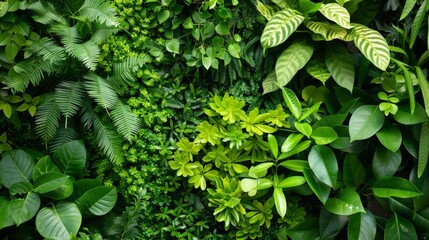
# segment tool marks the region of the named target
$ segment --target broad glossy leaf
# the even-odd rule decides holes
[[[275,205],[278,213],[282,218],[286,215],[287,208],[287,204],[285,195],[282,189],[275,187],[274,190],[273,196]]]
[[[267,171],[270,167],[274,165],[274,163],[270,162],[265,162],[267,163],[262,163],[256,166],[252,166],[249,170],[249,176],[255,178],[261,178],[267,175]]]
[[[421,177],[426,168],[429,156],[429,122],[423,122],[421,128],[419,145],[418,158],[418,166],[417,173],[418,177]]]
[[[80,197],[85,193],[91,189],[101,186],[103,186],[102,181],[99,179],[79,179],[81,180],[74,181],[73,184],[73,193],[71,197],[71,198],[73,201],[78,199]]]
[[[295,31],[305,18],[302,14],[295,10],[291,8],[287,8],[282,10],[275,13],[270,19],[266,25],[263,31],[261,38],[261,43],[264,49],[273,47],[277,46],[286,41],[289,36]]]
[[[348,52],[346,48],[339,43],[335,42],[336,43],[327,43],[325,50],[325,61],[327,68],[332,76],[335,82],[340,86],[352,92],[354,84],[355,76],[355,72],[352,57]]]
[[[56,172],[57,173],[62,173],[62,172],[52,161],[49,155],[48,155],[38,160],[40,161],[38,161],[36,164],[33,173],[33,179],[35,180],[42,175],[48,173]]]
[[[310,59],[312,55],[314,50],[314,46],[313,42],[306,38],[298,38],[284,50],[277,60],[275,68],[277,82],[279,86],[284,86],[290,82],[297,72],[305,66]]]
[[[306,71],[313,77],[317,79],[323,83],[321,84],[325,84],[325,83],[331,76],[331,75],[328,69],[324,60],[323,58],[317,57],[318,58],[313,58],[308,61],[305,67]]]
[[[428,232],[429,230],[429,219],[427,215],[427,209],[421,211],[417,213],[414,207],[412,202],[404,201],[405,199],[392,198],[388,198],[389,207],[392,212],[411,220],[418,231],[423,232]]]
[[[378,139],[382,144],[385,147],[391,151],[394,152],[398,151],[402,143],[402,135],[398,127],[389,123],[385,123],[383,127],[376,134],[376,135]]]
[[[356,109],[353,113],[350,120],[349,125],[349,132],[351,141],[367,139],[376,134],[382,127],[384,123],[384,114],[379,110],[377,105],[363,105]]]
[[[306,140],[302,142],[301,142],[294,147],[291,151],[285,152],[280,155],[278,159],[280,159],[278,160],[284,159],[299,153],[307,149],[311,145],[311,141],[310,140]]]
[[[104,186],[100,186],[91,189],[86,192],[80,197],[75,201],[80,210],[83,215],[92,215],[99,216],[107,214],[114,206],[116,202],[117,198],[117,192],[116,188],[112,187]]]
[[[329,197],[330,192],[331,188],[327,185],[322,182],[318,179],[316,177],[313,172],[309,169],[304,169],[304,176],[306,180],[306,181],[312,190],[318,198],[323,204],[325,204]]]
[[[382,146],[378,145],[376,149],[373,159],[372,164],[373,171],[376,178],[376,179],[380,179],[380,178],[393,176],[398,170],[401,164],[402,160],[401,152],[399,151],[394,153],[387,149]]]
[[[10,212],[17,226],[33,218],[39,210],[41,202],[40,198],[37,194],[33,192],[29,192],[22,198],[13,199],[11,203],[10,210]]]
[[[413,184],[409,181],[403,178],[397,177],[385,177],[378,180],[374,182],[372,189],[375,196],[383,198],[392,197],[405,198],[409,198],[416,197],[422,195],[419,189]]]
[[[64,199],[68,197],[72,194],[73,190],[73,181],[71,177],[67,175],[61,173],[57,173],[53,172],[54,173],[47,173],[41,176],[34,181],[34,186],[35,192],[39,193],[44,196],[48,197],[55,200],[59,200]]]
[[[12,196],[19,194],[24,194],[28,193],[33,190],[33,185],[27,182],[19,182],[17,183],[16,183],[9,188],[9,194]]]
[[[282,180],[276,187],[281,188],[291,188],[299,186],[305,183],[306,181],[304,177],[302,176],[291,176]]]
[[[333,198],[329,198],[325,204],[325,209],[332,213],[339,215],[351,215],[360,212],[365,212],[359,195],[355,190],[350,188],[345,188],[337,197]]]
[[[348,240],[354,240],[369,239],[367,240],[375,239],[377,227],[376,229],[376,220],[374,216],[370,211],[366,211],[365,213],[358,213],[354,214],[350,217],[348,225],[347,234]]]
[[[12,217],[10,206],[11,206],[11,202],[10,199],[9,199],[4,196],[0,196],[0,229],[2,229],[6,227],[14,225],[15,223]]]
[[[324,146],[314,145],[311,150],[308,157],[308,161],[311,169],[318,179],[332,188],[336,184],[338,171],[338,165],[336,157],[334,153],[330,148]]]
[[[353,28],[352,36],[354,42],[356,46],[366,58],[372,62],[376,67],[383,71],[386,70],[390,62],[390,52],[389,47],[384,37],[378,32],[372,29],[371,29],[364,25],[358,24],[352,24]]]
[[[348,216],[336,215],[329,212],[325,209],[323,208],[321,211],[319,218],[320,238],[321,239],[336,239],[336,237],[347,223],[348,220]]]
[[[280,87],[282,91],[283,98],[288,108],[296,119],[299,119],[302,110],[300,101],[293,91],[287,88],[285,88],[282,86],[280,86]]]
[[[294,122],[294,126],[299,132],[303,134],[309,138],[310,138],[311,135],[313,130],[310,124],[309,124],[305,122],[302,123],[298,122]]]
[[[386,240],[411,240],[418,239],[416,231],[412,223],[410,222],[406,219],[396,214],[391,218],[390,218],[386,225],[385,229],[384,238]]]
[[[76,140],[72,141],[66,143],[62,145],[54,151],[53,156],[53,160],[56,164],[65,174],[75,176],[79,176],[82,172],[85,166],[86,162],[86,150],[82,140]]]
[[[288,236],[292,238],[293,239],[317,239],[319,236],[319,219],[315,217],[310,217],[289,228],[287,231]]]
[[[347,9],[336,3],[330,3],[326,4],[322,4],[322,6],[319,10],[319,12],[323,14],[326,18],[330,20],[347,29],[351,29],[350,20],[350,15]]]
[[[429,121],[428,115],[426,113],[423,107],[418,103],[416,103],[414,114],[411,114],[411,111],[410,106],[408,103],[404,102],[405,103],[399,103],[398,106],[398,112],[392,117],[399,123],[405,125],[411,125],[418,124],[424,122]]]
[[[278,157],[279,147],[278,149],[278,144],[277,140],[275,136],[271,134],[268,134],[268,142],[272,155],[273,153],[274,158],[277,158]]]
[[[317,145],[325,145],[330,143],[338,139],[338,135],[333,128],[326,126],[322,126],[315,129],[314,130],[311,136],[315,141]]]
[[[352,154],[347,154],[344,160],[343,167],[343,181],[346,186],[350,188],[357,188],[362,184],[365,179],[366,175],[365,169],[363,165],[356,155]]]
[[[76,236],[78,232],[81,225],[82,220],[82,216],[76,204],[68,202],[61,202],[56,204],[52,207],[45,207],[39,211],[36,217],[36,227],[38,232],[44,237],[50,239],[70,239],[72,233],[72,235]]]
[[[300,142],[304,135],[300,133],[291,133],[286,139],[282,145],[281,150],[281,152],[286,152],[290,151],[296,147],[299,142]]]
[[[20,182],[30,182],[32,178],[33,172],[35,166],[35,162],[33,158],[29,154],[24,151],[19,149],[20,150],[14,150],[0,160],[0,178],[1,182],[5,187],[9,188],[14,184]]]
[[[309,166],[308,161],[304,160],[287,160],[283,162],[278,165],[281,166],[293,171],[299,172],[303,172],[305,168],[309,168]]]

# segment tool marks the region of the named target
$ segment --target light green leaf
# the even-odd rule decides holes
[[[277,82],[280,87],[288,84],[299,70],[303,68],[307,63],[310,59],[312,55],[314,50],[314,46],[313,42],[306,38],[299,38],[289,45],[287,49],[283,51],[277,60],[275,68]]]
[[[372,62],[376,67],[383,71],[386,70],[390,62],[390,52],[389,47],[384,37],[378,32],[372,29],[371,29],[364,25],[358,24],[352,24],[353,28],[352,34],[353,40],[356,46],[366,58]]]
[[[286,214],[287,208],[287,204],[285,195],[282,189],[275,187],[274,190],[273,196],[277,212],[283,218]]]
[[[54,151],[53,156],[53,160],[56,164],[65,174],[75,176],[80,176],[85,166],[87,157],[85,147],[82,140],[75,140],[69,142],[62,145]]]
[[[387,123],[385,123],[381,130],[376,133],[376,135],[378,139],[382,144],[385,147],[391,151],[394,152],[398,151],[402,143],[402,135],[399,129],[399,128],[394,125]]]
[[[351,29],[350,20],[350,15],[347,9],[336,3],[330,3],[326,4],[322,4],[321,9],[320,7],[319,12],[323,14],[326,18],[330,20],[347,29]]]
[[[70,239],[71,235],[76,236],[78,232],[81,225],[82,220],[82,216],[76,204],[68,202],[61,202],[56,204],[52,207],[45,207],[39,211],[36,217],[36,227],[38,232],[44,237],[50,239]]]
[[[376,221],[374,215],[369,211],[365,212],[367,213],[358,213],[354,214],[350,217],[347,230],[347,234],[348,240],[375,239],[376,233]]]
[[[274,47],[279,45],[287,40],[289,36],[293,33],[304,20],[306,18],[302,14],[295,10],[291,8],[287,8],[277,12],[271,17],[269,21],[266,25],[263,31],[261,38],[261,43],[264,49]]]
[[[365,212],[359,195],[355,190],[350,188],[346,188],[335,198],[329,198],[325,204],[325,209],[332,213],[339,215],[351,215],[360,212]]]
[[[35,216],[38,211],[40,207],[41,202],[40,198],[37,194],[33,192],[29,192],[22,198],[13,199],[10,206],[10,212],[14,221],[15,221],[16,225],[18,226],[23,223],[30,220]]]
[[[304,22],[308,29],[309,29],[316,34],[312,36],[323,36],[324,40],[327,41],[331,41],[335,39],[344,40],[342,41],[347,41],[348,34],[346,29],[336,24],[332,24],[327,22],[316,22],[308,20]]]
[[[406,219],[396,214],[394,214],[394,216],[389,219],[386,224],[384,235],[384,240],[411,240],[418,239],[418,238],[414,225]]]
[[[378,180],[374,182],[372,189],[375,196],[383,198],[393,197],[404,198],[409,198],[416,197],[422,195],[420,191],[414,184],[407,180],[403,178],[397,177],[385,177]]]
[[[336,184],[338,171],[338,165],[336,157],[333,151],[329,148],[325,146],[316,145],[312,147],[312,148],[308,156],[308,160],[310,168],[319,180],[331,187],[332,187]]]
[[[285,88],[282,86],[280,86],[281,90],[282,90],[283,98],[288,108],[296,119],[300,119],[299,118],[301,115],[302,110],[300,101],[299,100],[293,91],[287,88]]]
[[[263,81],[262,85],[264,90],[263,94],[270,93],[268,92],[273,92],[279,89],[279,87],[277,84],[277,80],[275,70],[273,70],[273,71],[269,73],[264,81]]]
[[[262,163],[256,166],[252,166],[249,170],[249,176],[255,178],[261,178],[267,175],[267,171],[270,167],[274,165],[274,163],[266,162],[267,163]]]
[[[270,149],[270,150],[273,155],[275,159],[276,157],[277,159],[279,150],[278,148],[278,144],[277,140],[275,136],[271,134],[268,134],[268,142]]]
[[[303,134],[307,137],[310,138],[311,135],[313,130],[312,129],[311,125],[307,123],[303,122],[305,123],[294,122],[294,126],[299,132]]]
[[[0,179],[3,186],[9,188],[16,183],[21,182],[29,182],[31,181],[35,165],[35,161],[29,154],[22,150],[14,150],[0,160]]]
[[[257,0],[256,3],[257,1],[256,7],[259,12],[268,20],[270,20],[273,15],[278,11],[280,10],[280,8],[274,5],[265,5],[261,2]]]
[[[216,33],[217,33],[222,36],[225,36],[230,34],[230,26],[229,28],[228,24],[222,22],[222,23],[217,24],[215,27],[215,29]]]
[[[281,152],[288,152],[295,148],[297,145],[301,140],[304,136],[303,134],[299,133],[291,133],[286,139],[282,145],[281,148]]]
[[[303,169],[309,168],[309,166],[308,161],[304,160],[287,160],[283,162],[278,165],[281,166],[293,171],[299,172],[303,172],[305,170]]]
[[[10,42],[6,45],[5,49],[5,53],[8,60],[13,61],[15,58],[21,47],[20,47],[16,44],[14,42]]]
[[[331,77],[331,75],[327,67],[325,62],[321,58],[317,57],[318,58],[313,58],[309,60],[305,67],[306,71],[313,77],[321,81],[323,85],[324,85],[327,80]]]
[[[238,59],[240,58],[241,46],[236,43],[232,43],[234,44],[229,44],[228,47],[228,51],[231,56]]]
[[[179,54],[180,52],[180,43],[178,39],[171,39],[166,41],[166,47],[167,51],[172,53]]]
[[[159,24],[160,24],[164,22],[168,19],[170,15],[170,11],[166,10],[167,9],[163,9],[157,13],[157,17]]]
[[[406,17],[407,17],[414,7],[417,1],[418,0],[406,0],[405,4],[402,11],[400,18],[400,21],[404,19]]]
[[[315,141],[317,145],[325,145],[330,143],[338,139],[338,135],[333,128],[326,126],[322,126],[317,128],[316,128],[311,135],[311,139],[312,137]]]
[[[347,154],[344,160],[343,167],[343,181],[346,186],[350,188],[357,188],[362,184],[365,179],[365,175],[366,175],[365,169],[362,163],[358,158],[356,155],[348,154]]]
[[[322,203],[325,204],[328,199],[330,194],[331,188],[318,179],[310,169],[305,168],[303,172],[307,183],[312,190],[313,192]]]
[[[384,114],[379,110],[377,105],[363,105],[356,109],[353,113],[350,120],[349,125],[349,132],[351,141],[367,139],[376,134],[382,127],[384,123]]]
[[[418,161],[417,174],[419,178],[421,177],[426,168],[429,156],[429,122],[423,122],[421,128],[420,137],[418,155]]]
[[[114,206],[116,202],[117,198],[117,192],[116,188],[107,186],[98,186],[87,191],[76,200],[75,202],[84,216],[92,215],[99,216],[107,214]]]
[[[305,178],[302,176],[291,176],[284,179],[279,183],[278,183],[276,187],[279,188],[291,188],[295,187],[300,186],[306,182]]]
[[[339,43],[328,43],[325,48],[325,61],[327,68],[335,81],[338,85],[352,92],[354,84],[355,76],[355,72],[352,57],[348,52],[346,48]]]
[[[376,179],[393,176],[398,170],[401,164],[402,159],[400,151],[394,153],[380,145],[378,145],[376,149],[372,163],[373,172]]]

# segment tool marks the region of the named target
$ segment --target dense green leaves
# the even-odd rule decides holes
[[[331,198],[329,198],[325,204],[325,208],[330,212],[339,215],[351,215],[360,212],[365,212],[361,201],[359,195],[355,190],[349,188],[345,188],[337,197]]]

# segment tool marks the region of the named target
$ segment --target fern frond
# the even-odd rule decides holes
[[[90,21],[92,22],[97,21],[100,23],[104,23],[108,26],[118,26],[118,20],[115,11],[115,9],[111,7],[110,6],[108,1],[100,0],[86,0],[79,10],[81,17],[85,17],[86,18]]]
[[[38,108],[35,116],[36,130],[37,135],[45,142],[45,144],[54,138],[56,134],[59,127],[59,123],[61,115],[60,110],[58,106],[55,101],[53,94],[49,94],[46,98]]]
[[[123,61],[118,63],[114,63],[113,65],[112,74],[109,78],[108,80],[120,88],[123,88],[128,89],[128,87],[132,82],[136,81],[135,73],[137,72],[139,68],[140,68],[145,64],[148,59],[148,55],[141,55],[143,56],[133,57],[129,57],[127,58]]]
[[[106,109],[111,109],[115,104],[118,100],[118,97],[116,92],[108,82],[103,78],[95,74],[91,73],[84,76],[84,78],[88,80],[84,82],[85,89],[87,90],[88,95],[94,99],[96,103],[97,103]]]
[[[98,44],[99,44],[110,36],[118,32],[120,28],[110,27],[105,24],[102,24],[96,23],[94,27],[94,31],[91,37],[91,40]]]
[[[59,36],[62,44],[63,44],[66,50],[69,54],[72,50],[74,45],[82,42],[82,38],[79,33],[76,26],[71,27],[66,24],[53,24],[50,28],[50,32],[51,32]]]
[[[93,128],[98,146],[108,158],[112,163],[117,164],[123,162],[123,156],[124,154],[122,150],[122,137],[110,126],[102,121],[98,115],[93,110],[91,104],[86,101],[83,105],[81,117],[82,122],[87,126],[93,126]]]
[[[67,128],[67,123],[68,119],[76,114],[79,110],[85,97],[85,90],[81,82],[60,82],[55,89],[55,100],[62,114],[65,118],[65,128]]]
[[[79,139],[79,134],[71,127],[66,128],[62,127],[60,127],[57,131],[56,135],[54,137],[49,143],[49,150],[51,153],[53,152],[59,147],[65,143],[69,142],[70,141]]]
[[[98,59],[101,53],[101,51],[99,47],[94,41],[90,40],[80,44],[72,44],[66,47],[67,51],[74,57],[81,61],[89,70],[95,70],[97,66],[98,62]]]
[[[41,23],[46,25],[53,22],[59,22],[57,23],[67,24],[67,22],[65,18],[60,14],[59,14],[51,3],[41,2],[43,1],[38,1],[27,5],[27,9],[29,9],[35,12],[36,14],[32,16],[34,20]]]
[[[138,133],[140,127],[140,123],[139,119],[131,110],[128,106],[124,104],[119,100],[114,106],[111,112],[112,119],[117,131],[122,135],[129,141],[131,141],[133,135],[137,133]]]
[[[45,37],[43,38],[42,38],[38,41],[32,43],[27,49],[32,52],[42,57],[44,61],[48,61],[52,64],[53,63],[57,63],[65,60],[67,56],[64,48],[59,46],[54,42],[52,38],[49,38]]]

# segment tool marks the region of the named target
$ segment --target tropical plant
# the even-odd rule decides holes
[[[83,174],[87,159],[87,153],[82,141],[75,140],[64,144],[57,148],[51,156],[47,155],[37,160],[24,150],[19,149],[11,151],[0,160],[0,179],[4,188],[0,197],[1,205],[0,211],[1,219],[0,230],[12,226],[18,227],[23,224],[33,228],[31,220],[35,217],[35,226],[39,234],[45,238],[54,239],[67,239],[77,235],[82,223],[82,218],[105,215],[114,207],[117,197],[117,193],[114,187],[103,186],[98,179],[79,179]],[[6,231],[2,236],[10,236]],[[13,230],[9,230],[13,236]]]

